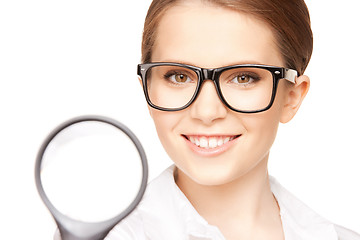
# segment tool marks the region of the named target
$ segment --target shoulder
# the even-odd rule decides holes
[[[288,191],[276,181],[276,179],[270,176],[271,189],[278,202],[280,208],[280,212],[286,239],[314,239],[321,240],[319,239],[330,240],[360,240],[360,235],[350,230],[335,224],[322,217],[300,200]]]
[[[178,238],[173,236],[181,236],[182,229],[177,216],[179,216],[179,209],[177,209],[178,201],[176,194],[176,189],[173,177],[173,165],[148,184],[147,188],[142,200],[135,210],[112,229],[105,240],[129,240],[168,239],[164,236],[171,236],[171,240]],[[165,227],[159,227],[160,226],[167,226]]]
[[[360,235],[358,233],[354,232],[353,231],[338,225],[334,225],[335,231],[337,232],[339,240],[360,240]]]
[[[147,240],[146,236],[145,235],[142,222],[137,211],[136,210],[132,213],[126,218],[115,226],[110,232],[105,239],[106,240]]]

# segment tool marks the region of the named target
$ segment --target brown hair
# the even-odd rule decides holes
[[[308,10],[304,0],[202,0],[204,1],[251,15],[265,22],[271,27],[277,42],[278,47],[287,67],[297,70],[301,76],[304,72],[312,55],[313,45],[313,38],[310,23],[310,18]],[[145,20],[142,44],[142,63],[151,62],[152,50],[155,42],[157,29],[159,23],[166,10],[182,0],[154,0],[150,6]]]

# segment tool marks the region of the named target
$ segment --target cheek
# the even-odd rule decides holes
[[[270,147],[274,140],[277,132],[279,121],[277,116],[274,112],[269,110],[265,113],[261,113],[257,116],[249,119],[245,119],[244,122],[249,140],[252,146],[257,147],[262,147],[266,145]]]
[[[168,112],[160,111],[150,108],[149,111],[151,115],[154,122],[159,139],[165,149],[170,155],[171,151],[171,146],[177,137],[175,133],[176,128],[181,120],[182,116],[181,112]]]
[[[272,145],[276,137],[277,132],[279,123],[281,118],[283,99],[281,95],[275,99],[273,106],[268,110],[264,112],[255,114],[253,115],[245,116],[241,119],[246,129],[246,142],[249,149],[248,150],[252,151],[256,158],[261,159],[266,156],[269,152]]]

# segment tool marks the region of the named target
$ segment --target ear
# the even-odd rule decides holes
[[[281,117],[280,122],[285,123],[289,122],[296,114],[299,108],[309,89],[310,85],[310,80],[308,76],[303,75],[299,77],[297,77],[295,85],[289,86],[286,92],[285,101],[285,102],[283,110]]]

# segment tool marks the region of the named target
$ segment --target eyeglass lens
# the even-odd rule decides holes
[[[225,101],[233,108],[242,111],[257,111],[265,108],[270,104],[273,90],[273,76],[271,72],[265,69],[253,67],[240,67],[226,70],[222,72],[219,78],[219,87]],[[161,66],[155,66],[148,70],[146,78],[146,85],[149,98],[152,103],[159,107],[170,109],[174,109],[183,107],[188,104],[196,93],[199,83],[199,78],[197,74],[194,70],[188,68],[177,66],[163,65]]]

